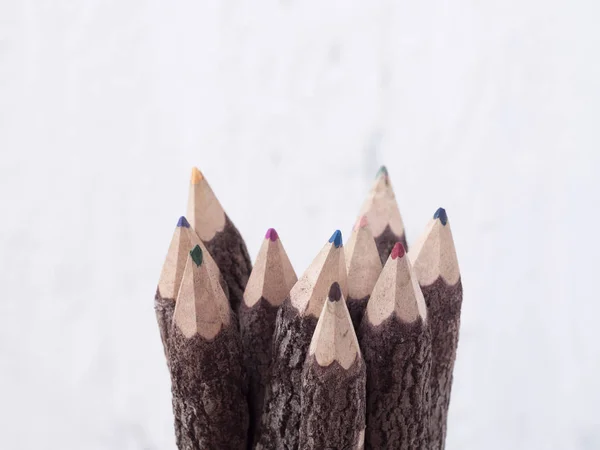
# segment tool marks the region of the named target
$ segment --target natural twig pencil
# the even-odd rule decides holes
[[[336,281],[331,287],[311,341],[302,376],[301,405],[300,450],[346,449],[362,449],[364,444],[365,420],[365,389],[366,377],[365,366],[347,307],[339,285]]]
[[[211,281],[201,248],[197,245],[189,253],[175,307],[169,345],[169,351],[176,438],[179,450],[223,449],[246,450],[248,429],[247,384],[243,367],[239,332],[228,302],[219,284]]]
[[[258,449],[287,449],[294,450],[298,449],[299,430],[301,413],[300,406],[300,380],[304,362],[316,324],[326,298],[329,287],[336,280],[346,294],[346,271],[341,232],[337,230],[294,286],[278,312],[274,336],[270,383],[266,393]]]
[[[378,172],[374,183],[368,196],[361,209],[360,215],[366,215],[380,255],[382,264],[384,265],[392,249],[396,242],[401,242],[406,249],[407,247],[404,225],[400,213],[396,199],[386,167],[382,166]]]
[[[391,449],[412,450],[429,450],[428,437],[429,399],[428,395],[431,364],[431,338],[424,299],[402,244],[396,243],[369,300],[359,333],[360,342],[367,368],[367,422],[365,448],[373,450]]]
[[[239,318],[244,360],[249,380],[249,389],[250,433],[251,439],[259,434],[258,429],[263,411],[264,392],[268,382],[268,371],[271,360],[271,350],[277,310],[297,281],[297,277],[276,231],[271,228],[267,232],[251,273],[246,288],[243,301],[239,309]]]
[[[242,300],[247,281],[252,267],[245,243],[239,232],[225,212],[202,173],[195,166],[192,171],[188,203],[188,218],[193,228],[204,243],[219,267],[229,288],[229,302],[236,313]]]
[[[434,450],[444,449],[445,442],[447,419],[459,333],[462,298],[462,283],[451,230],[445,210],[439,207],[423,234],[409,254],[427,305],[431,325],[433,345],[433,360],[431,382],[431,392],[432,398],[430,432],[430,448]]]
[[[345,253],[348,276],[348,294],[347,305],[356,331],[362,319],[367,302],[382,269],[382,265],[376,245],[369,226],[368,221],[366,216],[362,216],[359,220],[354,228],[350,238],[345,246]]]
[[[178,221],[167,254],[161,273],[155,296],[155,310],[165,353],[168,363],[168,341],[176,298],[180,287],[186,263],[189,256],[189,251],[198,244],[204,252],[204,257],[208,272],[214,282],[218,282],[226,288],[219,270],[216,264],[196,234],[191,228],[186,218],[182,216]]]

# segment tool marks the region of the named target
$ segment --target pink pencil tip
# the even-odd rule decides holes
[[[398,257],[402,258],[405,254],[405,250],[403,245],[399,242],[397,242],[394,246],[391,253],[391,256],[393,260],[397,259]]]
[[[270,239],[271,241],[275,241],[278,239],[278,235],[275,229],[273,228],[269,228],[265,236],[265,239]]]
[[[362,215],[364,216],[361,216],[355,227],[357,229],[363,228],[368,225],[368,220],[366,215]]]

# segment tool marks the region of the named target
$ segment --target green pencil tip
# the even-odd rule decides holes
[[[386,166],[384,165],[382,165],[378,171],[376,175],[376,178],[378,178],[381,176],[388,176],[388,172]]]
[[[202,264],[203,258],[203,253],[199,245],[197,245],[190,251],[190,255],[193,261],[196,265],[198,267]]]

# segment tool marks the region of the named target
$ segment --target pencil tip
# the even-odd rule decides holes
[[[338,247],[342,246],[342,235],[340,230],[336,230],[332,235],[330,239],[329,240],[330,243],[333,243],[336,248],[340,248]]]
[[[384,165],[382,165],[378,171],[376,175],[376,178],[378,178],[381,176],[388,176],[388,172],[386,166]]]
[[[177,227],[182,227],[189,228],[190,226],[189,222],[187,220],[184,216],[181,216],[178,221],[177,223]]]
[[[331,286],[329,292],[328,297],[330,301],[335,302],[339,301],[341,298],[341,291],[340,286],[338,282],[334,282]]]
[[[433,217],[435,219],[439,219],[443,226],[444,224],[444,227],[447,223],[447,215],[445,209],[440,207],[441,208],[438,208]]]
[[[195,167],[192,168],[191,183],[194,184],[198,184],[203,178],[203,177],[202,173]]]
[[[273,228],[269,228],[266,233],[265,238],[265,239],[269,239],[274,242],[275,241],[278,239],[278,235],[275,229]]]
[[[405,249],[401,242],[397,242],[394,246],[392,250],[391,255],[392,259],[394,260],[398,258],[402,258],[405,254]]]
[[[198,267],[202,264],[203,260],[203,254],[201,249],[199,245],[196,245],[190,252],[191,257],[193,261],[196,265]]]
[[[368,220],[366,215],[362,215],[364,216],[361,216],[356,226],[356,230],[357,229],[363,228],[368,225]]]

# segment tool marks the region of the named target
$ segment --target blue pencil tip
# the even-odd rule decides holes
[[[336,230],[332,235],[330,239],[329,238],[329,242],[334,244],[336,248],[340,248],[338,247],[342,246],[342,235],[340,230]]]
[[[177,223],[177,227],[182,227],[189,228],[190,226],[189,222],[187,220],[184,216],[181,216],[178,221]]]
[[[445,209],[440,207],[441,208],[438,208],[433,217],[435,219],[439,219],[443,226],[444,224],[444,227],[447,223],[447,215]]]

